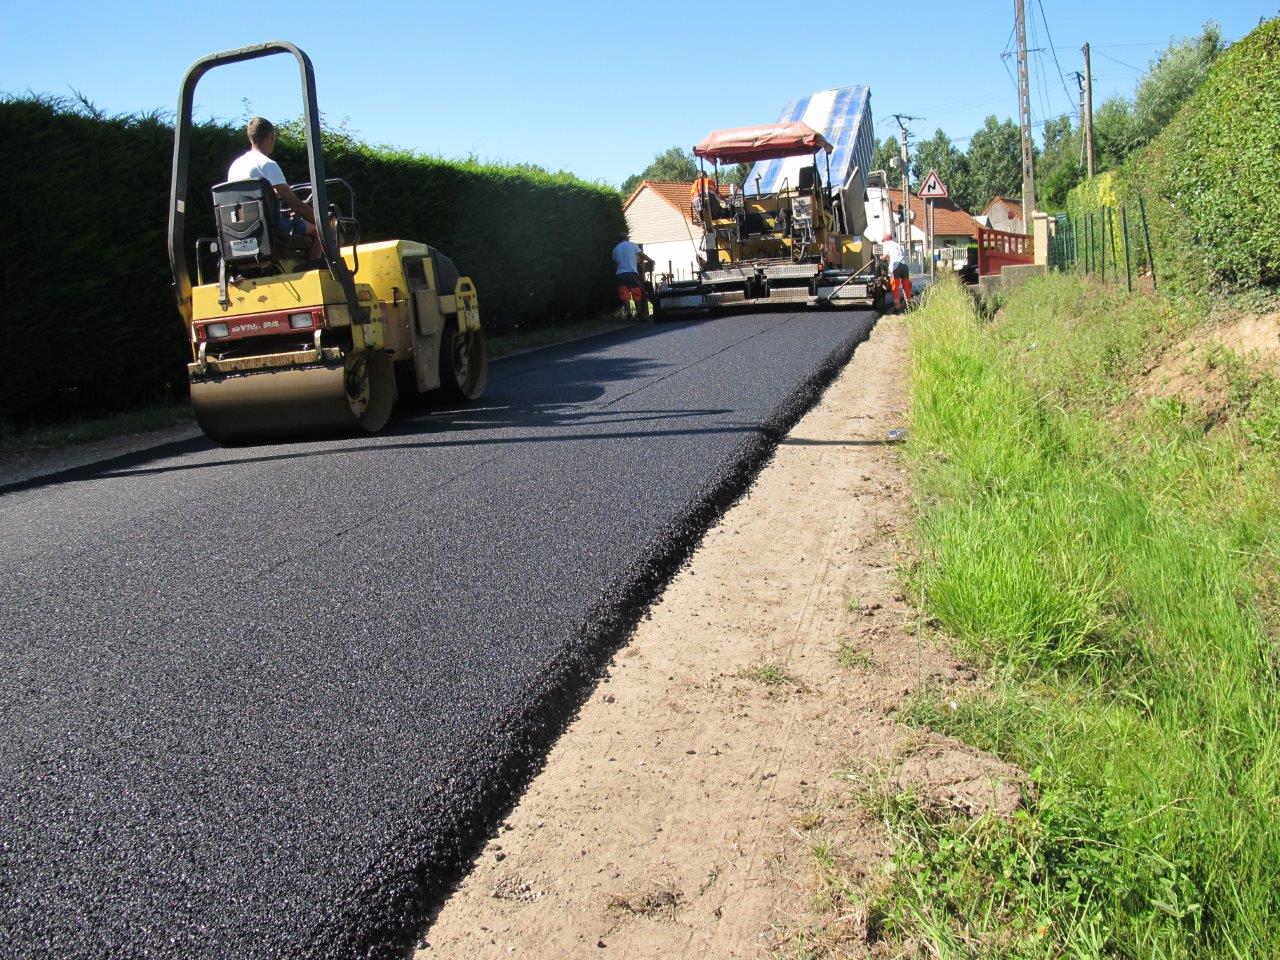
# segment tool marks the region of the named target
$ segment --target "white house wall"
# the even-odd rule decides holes
[[[700,232],[668,203],[646,187],[636,197],[625,211],[630,238],[642,246],[644,252],[654,260],[656,273],[666,273],[669,264],[677,277],[690,278],[696,270],[696,244]]]
[[[625,214],[632,241],[640,243],[670,242],[688,238],[685,226],[688,222],[670,204],[646,187],[626,209]],[[690,223],[689,230],[693,229]]]
[[[643,251],[655,261],[655,274],[665,274],[670,270],[676,279],[692,279],[696,270],[695,247],[687,239],[683,241],[673,241],[641,244]]]

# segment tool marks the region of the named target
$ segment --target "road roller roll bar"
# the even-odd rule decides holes
[[[325,175],[314,71],[308,55],[295,45],[284,41],[271,41],[209,55],[198,60],[189,68],[182,81],[174,127],[175,136],[169,211],[168,250],[178,309],[184,323],[189,329],[192,321],[192,287],[184,249],[189,155],[193,132],[192,112],[195,88],[202,77],[213,68],[279,54],[291,55],[298,61],[303,97],[309,178],[312,189],[310,199],[328,270],[341,286],[353,322],[365,322],[367,313],[358,300],[352,275],[330,230],[325,228],[328,218],[327,182]]]

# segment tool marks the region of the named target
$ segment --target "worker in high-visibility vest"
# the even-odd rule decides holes
[[[705,226],[710,226],[710,221],[716,217],[720,210],[719,185],[714,177],[704,174],[696,179],[691,185],[690,192],[690,205],[696,219]]]
[[[904,304],[908,309],[912,304],[913,294],[909,267],[903,246],[893,238],[892,234],[885,233],[882,242],[882,254],[888,262],[895,308],[901,310]]]

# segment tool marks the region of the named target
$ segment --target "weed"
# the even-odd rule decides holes
[[[851,670],[869,670],[875,666],[875,660],[869,652],[853,645],[846,641],[842,641],[837,654],[837,659],[841,666]]]
[[[783,666],[774,661],[764,659],[741,671],[738,676],[768,687],[792,686],[800,689],[804,685],[796,678],[785,670]]]
[[[822,824],[825,818],[823,811],[817,808],[809,808],[799,813],[795,819],[795,824],[798,829],[808,832],[813,830]]]

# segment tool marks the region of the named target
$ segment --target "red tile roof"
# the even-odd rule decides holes
[[[960,208],[949,199],[941,199],[934,202],[934,232],[936,236],[968,236],[976,239],[979,224],[974,218]],[[924,201],[913,193],[911,197],[911,208],[915,215],[914,225],[923,231],[925,227],[925,212]],[[900,188],[889,188],[891,201],[895,209],[902,201],[902,192]]]
[[[1005,209],[1006,216],[1012,218],[1022,219],[1023,213],[1021,200],[1008,198],[1001,196],[995,196],[989,202],[983,210],[981,215],[988,215],[992,209],[998,204],[1003,204]]]
[[[692,221],[692,215],[690,205],[690,196],[691,182],[676,182],[644,180],[636,188],[623,205],[624,210],[629,206],[646,186],[671,206],[687,220]]]

